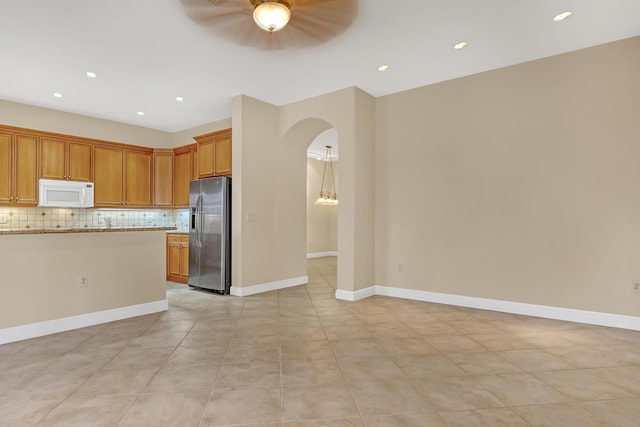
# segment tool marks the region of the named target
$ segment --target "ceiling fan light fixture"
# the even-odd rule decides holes
[[[289,22],[291,15],[289,2],[285,0],[277,1],[268,1],[256,2],[253,13],[254,20],[259,27],[271,33],[283,29]]]

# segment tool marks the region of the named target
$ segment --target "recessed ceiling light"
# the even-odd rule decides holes
[[[572,12],[570,11],[566,11],[562,13],[557,15],[553,18],[553,21],[557,22],[562,21],[572,16]]]
[[[142,116],[144,116],[145,113],[141,111],[139,111],[138,110],[137,115]]]
[[[385,71],[389,69],[389,65],[385,64],[384,65],[380,65],[378,68],[379,71]]]
[[[97,76],[97,74],[93,72],[86,72],[86,76],[90,78],[96,78]]]
[[[52,94],[54,95],[53,96],[58,98],[62,98],[64,96],[60,93],[56,92]]]
[[[463,49],[464,48],[468,45],[468,43],[464,41],[461,41],[453,46],[454,49],[459,50]]]
[[[175,98],[176,101],[181,102],[184,100],[183,97],[178,96],[178,97]]]

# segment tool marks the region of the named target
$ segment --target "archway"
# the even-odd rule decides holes
[[[374,98],[357,88],[350,88],[310,100],[279,107],[242,95],[234,98],[233,109],[234,154],[233,221],[232,261],[235,293],[240,296],[306,283],[306,150],[311,141],[322,132],[330,128],[337,129],[340,139],[340,208],[338,212],[338,262],[336,298],[353,300],[366,296],[372,288],[374,267],[374,179],[375,105]]]
[[[339,225],[338,206],[323,206],[315,204],[320,190],[325,161],[325,144],[338,145],[338,130],[329,123],[320,119],[311,118],[300,121],[286,132],[282,139],[288,151],[294,152],[294,156],[286,155],[291,159],[295,158],[295,166],[290,164],[291,170],[303,172],[294,179],[306,183],[305,191],[301,196],[289,200],[298,207],[305,220],[304,247],[304,259],[329,256],[336,257],[333,263],[339,265],[338,232]],[[337,287],[337,273],[335,269],[329,280],[335,290]],[[339,173],[339,163],[335,162],[333,166],[337,184]],[[321,146],[314,151],[315,156],[311,156],[308,150],[313,144]],[[310,231],[314,226],[319,229]],[[326,222],[319,227],[321,221]],[[310,277],[310,283],[314,278]]]
[[[322,280],[330,284],[335,291],[337,287],[337,260],[338,214],[339,204],[334,204],[331,198],[328,202],[321,196],[329,196],[330,198],[339,193],[338,174],[339,160],[339,152],[338,133],[335,127],[322,132],[312,141],[307,150],[306,156],[307,172],[306,229],[306,250],[309,284],[313,284],[314,280],[313,273],[317,272],[322,276]]]

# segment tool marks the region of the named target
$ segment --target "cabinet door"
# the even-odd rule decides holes
[[[231,144],[231,134],[220,138],[215,141],[215,176],[230,176],[232,171]]]
[[[166,272],[166,280],[183,283],[188,283],[188,262],[189,236],[180,234],[168,234],[167,237]]]
[[[92,146],[88,144],[70,141],[68,144],[67,159],[67,179],[77,181],[84,181],[88,182],[92,181],[92,171],[91,167],[92,153]]]
[[[231,176],[231,149],[232,133],[231,129],[227,129],[195,137],[194,138],[197,142],[197,150],[198,178],[202,178],[216,176]]]
[[[12,134],[0,133],[0,203],[10,203],[12,200],[12,161],[13,153]]]
[[[102,146],[94,146],[93,158],[94,166],[94,201],[96,206],[121,206],[124,204],[123,183],[123,166],[124,154],[122,149],[114,147]]]
[[[170,236],[167,245],[167,280],[171,280],[173,281],[179,279],[180,274],[181,270],[180,261],[180,254],[181,250],[178,236]],[[171,237],[177,237],[176,241],[172,241]]]
[[[215,175],[215,149],[214,140],[207,140],[209,141],[198,142],[197,154],[198,160],[198,177],[203,178],[210,177]]]
[[[14,193],[15,203],[19,204],[32,205],[37,204],[38,198],[38,137],[30,135],[23,135],[17,134],[15,142],[15,167],[14,174],[15,180]]]
[[[188,282],[189,260],[189,235],[184,235],[186,236],[181,236],[180,257],[180,276],[183,282],[186,283]]]
[[[174,207],[189,207],[190,182],[192,177],[193,152],[191,151],[180,153],[176,153],[174,159],[175,164],[174,175]]]
[[[173,198],[174,156],[172,152],[153,153],[153,203],[154,207],[169,207],[173,205]]]
[[[151,206],[152,169],[151,165],[153,156],[149,153],[128,150],[126,151],[125,168],[125,205],[131,207],[147,207]]]
[[[67,179],[65,164],[66,141],[49,138],[41,138],[41,162],[40,177],[48,179]]]

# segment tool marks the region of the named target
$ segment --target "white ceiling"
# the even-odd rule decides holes
[[[405,0],[399,1],[359,0],[358,14],[346,31],[323,44],[305,48],[292,48],[270,51],[237,44],[202,27],[187,17],[181,0],[1,0],[0,57],[0,98],[172,132],[230,117],[232,96],[243,94],[280,105],[356,85],[375,97],[479,72],[633,36],[640,35],[640,0]],[[573,10],[574,16],[561,23],[552,22],[552,17],[565,10]],[[456,51],[451,46],[462,39],[469,42],[467,49]],[[380,64],[390,64],[390,69],[384,73],[377,70]],[[97,73],[98,78],[90,79],[84,75],[88,70]],[[64,98],[53,98],[53,92],[61,92]],[[175,96],[185,97],[183,102],[175,102]],[[291,13],[295,20],[295,2]]]
[[[336,128],[331,128],[321,133],[312,141],[307,150],[307,157],[318,160],[326,160],[327,154],[326,146],[331,146],[331,161],[337,161],[339,156],[338,135]]]

